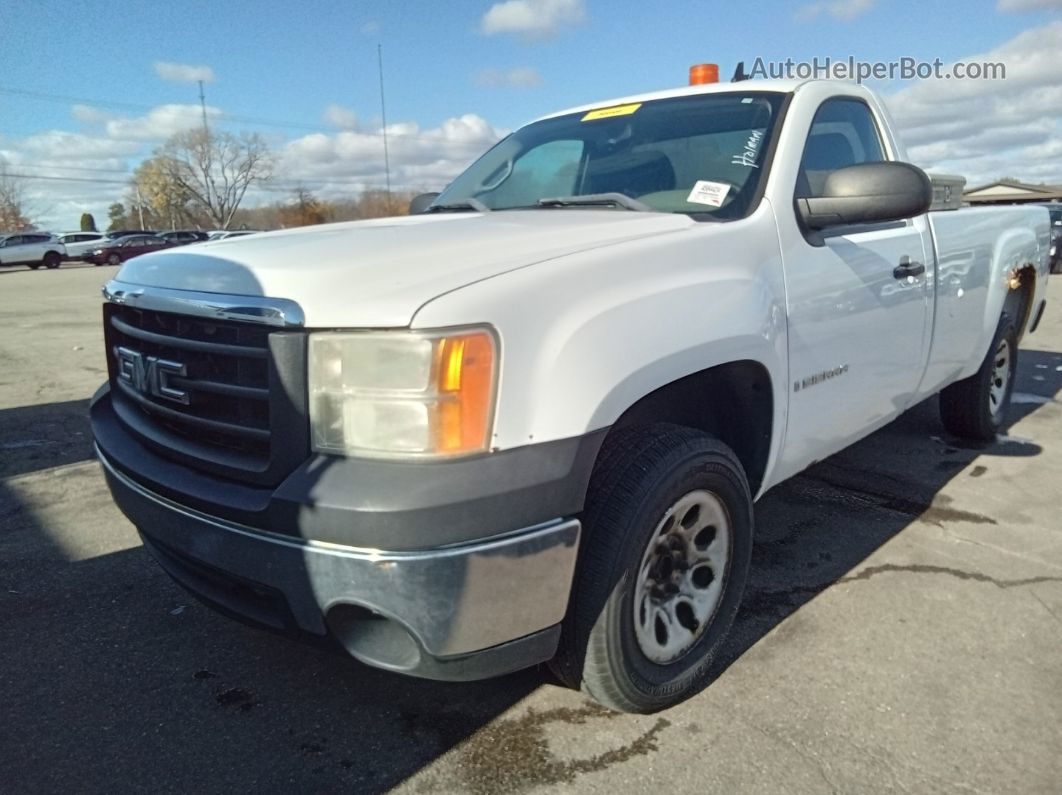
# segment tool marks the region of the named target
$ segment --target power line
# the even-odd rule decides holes
[[[71,103],[102,107],[110,107],[128,110],[147,112],[157,109],[158,105],[154,106],[110,100],[76,97],[4,86],[0,86],[0,93],[32,99],[66,104]],[[383,131],[344,130],[323,124],[312,124],[240,115],[222,113],[214,120],[223,122],[307,130],[318,132],[349,132],[368,137],[385,137],[389,134]],[[417,134],[391,132],[390,136],[402,138],[416,138],[424,136]]]
[[[254,186],[261,190],[289,190],[303,186],[329,187],[330,186],[369,189],[374,180],[368,178],[345,177],[341,178],[310,178],[306,179],[290,178],[274,180]],[[10,173],[5,173],[5,177],[19,179],[85,183],[90,184],[120,185],[129,187],[133,186],[130,180],[120,180],[96,178]],[[422,188],[422,184],[404,184],[392,185],[392,189],[413,190]]]
[[[353,184],[362,185],[374,180],[354,175],[338,175],[336,176],[279,176],[259,185],[259,187],[267,188],[274,185],[284,186],[306,184],[332,185]],[[126,174],[131,181],[135,173],[128,169],[109,169],[105,168],[48,164],[39,164],[20,162],[11,165],[19,170],[30,169],[41,169],[79,171],[107,174]],[[30,179],[67,180],[63,175],[5,174],[12,177]],[[73,177],[78,181],[100,181],[106,184],[114,181]],[[395,185],[396,188],[417,187],[410,185]],[[120,184],[130,184],[126,181]]]

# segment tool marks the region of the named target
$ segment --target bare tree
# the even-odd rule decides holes
[[[263,139],[256,134],[239,136],[207,129],[194,129],[174,135],[156,154],[155,158],[162,173],[170,184],[167,189],[189,196],[191,201],[219,228],[227,228],[250,186],[268,180],[272,174],[273,158]]]
[[[291,227],[321,224],[327,222],[326,205],[315,197],[308,189],[300,186],[294,190],[291,202],[278,208],[279,220],[284,227]]]
[[[28,216],[29,212],[23,184],[18,177],[12,175],[5,160],[0,157],[0,231],[27,231],[35,228]]]

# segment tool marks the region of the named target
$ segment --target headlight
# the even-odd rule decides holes
[[[316,452],[354,456],[381,457],[446,457],[487,451],[490,438],[497,370],[497,347],[493,333],[486,329],[462,329],[439,332],[322,332],[309,335],[309,384],[312,445]]]

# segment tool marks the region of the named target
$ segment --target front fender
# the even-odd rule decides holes
[[[611,425],[633,403],[663,385],[708,368],[738,360],[758,361],[768,370],[775,392],[774,448],[784,428],[788,380],[783,280],[774,217],[767,202],[745,220],[722,224],[697,224],[678,232],[558,258],[468,286],[430,302],[419,310],[412,325],[423,328],[489,321],[498,330],[501,343],[501,375],[493,440],[497,449],[576,436]]]

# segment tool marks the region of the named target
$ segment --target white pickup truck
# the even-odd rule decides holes
[[[932,181],[906,159],[886,109],[869,89],[839,82],[744,82],[695,86],[588,105],[536,120],[499,142],[416,215],[290,230],[148,254],[128,262],[104,290],[109,377],[90,409],[96,447],[114,498],[171,576],[210,605],[258,625],[331,644],[376,667],[432,678],[474,680],[549,661],[562,679],[616,710],[653,711],[678,703],[706,685],[712,661],[737,612],[750,567],[754,500],[776,484],[877,429],[937,392],[944,423],[953,434],[987,441],[1005,424],[1021,335],[1034,329],[1045,307],[1049,231],[1047,211],[1017,207],[931,211]]]

